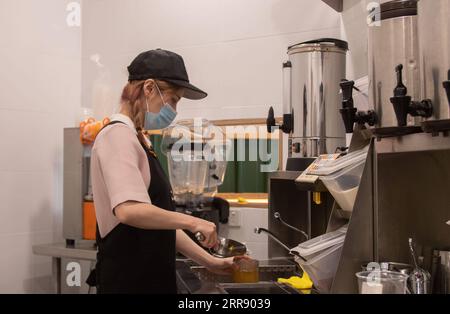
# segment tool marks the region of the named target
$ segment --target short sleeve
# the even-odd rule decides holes
[[[102,136],[96,140],[93,154],[95,154],[98,159],[108,195],[111,203],[111,211],[120,204],[129,201],[133,201],[145,203],[151,203],[142,173],[140,156],[143,154],[142,149],[134,133],[125,125],[116,125],[104,130]]]

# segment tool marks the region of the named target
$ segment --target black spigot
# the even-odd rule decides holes
[[[276,126],[276,122],[274,114],[274,110],[273,107],[270,107],[267,120],[267,129],[269,133],[272,133],[272,128]]]
[[[346,105],[353,107],[353,91],[355,83],[354,81],[342,80],[340,84],[342,90],[343,98],[343,104],[345,101]]]
[[[407,95],[407,89],[405,85],[403,83],[403,78],[402,80],[403,74],[403,66],[404,65],[400,64],[395,69],[397,77],[397,85],[394,90],[394,97],[408,96]]]
[[[398,126],[403,127],[407,125],[407,118],[408,114],[414,117],[419,117],[417,116],[428,118],[432,116],[433,112],[433,106],[431,100],[428,99],[420,101],[412,101],[411,96],[407,96],[407,89],[403,82],[402,76],[403,72],[403,65],[399,64],[395,69],[397,77],[397,85],[394,90],[394,97],[390,98],[390,100],[393,105],[398,124]]]
[[[443,86],[446,91],[447,96],[449,104],[450,106],[450,69],[448,72],[448,80],[443,82]]]
[[[281,125],[277,125],[276,122],[273,107],[270,107],[267,120],[266,122],[267,124],[267,129],[269,133],[273,132],[275,127],[279,127],[283,132],[288,134],[292,132],[293,130],[293,119],[292,114],[284,114],[283,117],[283,124]]]
[[[342,91],[343,98],[342,101],[342,109],[340,109],[340,112],[345,125],[346,133],[353,133],[354,125],[356,123],[363,125],[366,123],[373,127],[377,122],[377,117],[374,111],[369,111],[365,112],[361,111],[358,112],[354,106],[353,93],[353,88],[355,90],[354,81],[342,80],[340,84]]]
[[[342,101],[342,108],[340,111],[344,124],[347,133],[353,133],[353,129],[356,118],[357,109],[355,109],[352,95],[354,86],[354,81],[342,80],[340,84],[342,91],[343,98]]]

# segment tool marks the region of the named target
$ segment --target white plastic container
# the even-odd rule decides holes
[[[364,159],[335,173],[331,175],[319,177],[339,205],[342,210],[348,212],[352,212],[354,206],[360,183],[362,175],[365,165],[365,159]]]
[[[347,225],[335,231],[327,233],[323,235],[319,236],[307,241],[300,244],[296,247],[291,250],[299,253],[302,257],[308,261],[314,258],[322,253],[326,250],[337,245],[341,244],[345,241],[345,237],[347,230]]]
[[[314,287],[321,293],[329,293],[336,273],[340,258],[343,246],[343,243],[341,243],[332,247],[311,259],[306,262],[297,257],[295,258],[297,262],[302,268],[310,277],[314,284]]]

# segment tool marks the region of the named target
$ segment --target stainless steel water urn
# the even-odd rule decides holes
[[[417,0],[397,1],[382,3],[377,13],[370,15],[371,20],[369,26],[368,38],[369,76],[369,106],[374,109],[378,117],[377,127],[398,127],[398,122],[390,99],[394,94],[394,89],[397,85],[396,68],[399,64],[403,65],[403,83],[407,88],[407,92],[412,100],[420,100],[420,83],[418,29],[417,22]],[[419,125],[423,118],[408,115],[407,125]]]
[[[418,4],[418,18],[420,53],[420,62],[422,82],[421,83],[421,95],[423,99],[428,98],[432,100],[434,109],[433,119],[438,120],[450,119],[449,108],[449,101],[448,96],[450,85],[449,81],[450,61],[450,0],[420,0]]]
[[[340,89],[339,82],[346,77],[346,55],[348,48],[347,42],[341,40],[326,38],[299,43],[288,48],[289,61],[283,65],[284,71],[284,122],[280,129],[290,134],[289,157],[293,158],[316,157],[321,154],[334,153],[338,147],[345,147],[345,130],[340,118],[339,111],[341,103]],[[275,124],[274,119],[270,122],[273,111],[269,115],[268,124],[269,128]]]

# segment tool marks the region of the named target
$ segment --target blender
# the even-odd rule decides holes
[[[219,231],[219,223],[227,223],[229,214],[229,203],[224,199],[215,196],[219,187],[223,182],[227,165],[227,154],[231,143],[226,137],[222,129],[214,125],[205,119],[192,119],[180,121],[163,131],[161,148],[163,153],[167,156],[168,164],[169,179],[173,190],[177,211],[213,222]],[[193,240],[198,241],[193,234],[188,233]]]

